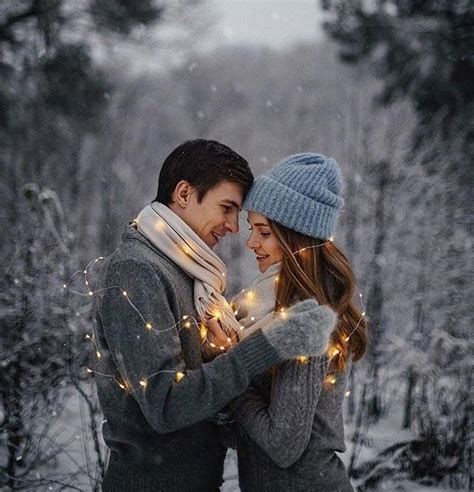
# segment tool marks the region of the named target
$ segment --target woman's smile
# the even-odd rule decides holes
[[[255,253],[259,271],[263,273],[270,266],[281,261],[283,254],[281,247],[271,229],[266,218],[262,215],[255,212],[249,212],[247,220],[249,222],[251,234],[246,242],[247,247]]]

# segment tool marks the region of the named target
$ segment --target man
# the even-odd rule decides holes
[[[291,357],[313,353],[321,344],[321,335],[302,329],[299,319],[308,315],[308,308],[290,310],[288,319],[275,322],[271,330],[258,332],[208,363],[202,361],[202,345],[206,340],[206,330],[201,322],[215,315],[227,326],[235,329],[236,322],[222,294],[225,287],[225,267],[211,249],[229,232],[238,232],[238,214],[253,178],[246,161],[229,148],[215,141],[194,140],[183,143],[167,157],[160,172],[157,197],[124,232],[121,245],[107,260],[101,273],[94,309],[96,326],[95,337],[98,353],[96,377],[99,398],[104,415],[103,435],[111,454],[103,484],[103,491],[217,491],[222,481],[223,463],[226,450],[220,443],[213,417],[221,408],[244,391],[252,378],[269,367]],[[212,343],[207,345],[222,352],[224,348]],[[227,342],[232,344],[234,330],[229,332]]]

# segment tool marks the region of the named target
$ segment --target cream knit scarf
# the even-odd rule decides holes
[[[183,270],[187,274],[194,279],[194,305],[201,322],[205,321],[214,316],[218,316],[227,335],[233,337],[239,330],[239,324],[235,318],[230,306],[222,295],[225,291],[227,283],[227,270],[225,265],[219,257],[209,248],[185,222],[166,206],[157,202],[153,202],[141,211],[135,221],[137,225],[137,230],[142,234],[159,250]]]

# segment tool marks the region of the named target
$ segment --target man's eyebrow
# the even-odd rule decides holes
[[[239,204],[238,204],[234,201],[229,199],[225,199],[221,202],[232,205],[240,211],[242,210]]]

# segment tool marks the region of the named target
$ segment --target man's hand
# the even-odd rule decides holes
[[[207,335],[203,345],[203,354],[206,360],[210,360],[220,354],[225,352],[238,342],[237,335],[233,337],[229,337],[223,329],[218,319],[214,317],[207,322]]]

